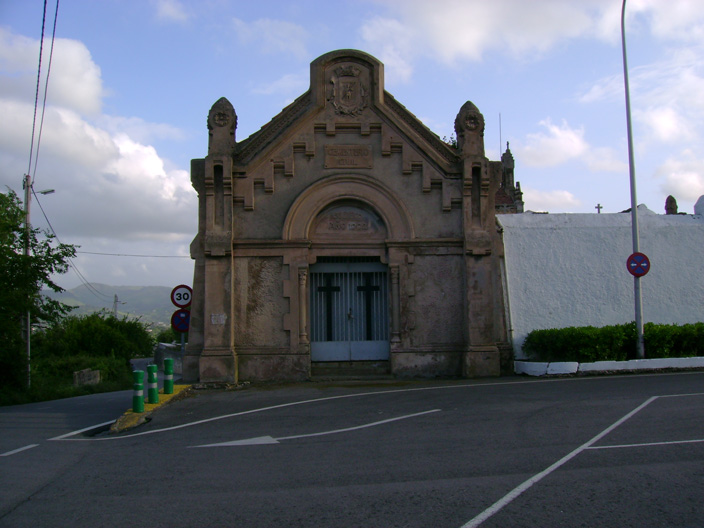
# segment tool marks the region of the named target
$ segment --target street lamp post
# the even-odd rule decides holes
[[[625,16],[626,0],[623,0],[622,6],[621,19],[622,46],[623,60],[627,125],[631,202],[632,236],[633,253],[639,253],[639,235],[635,171],[633,145],[628,73],[625,32]],[[634,275],[635,320],[637,335],[637,356],[639,360],[645,358],[643,328],[641,287],[640,280],[640,276]]]

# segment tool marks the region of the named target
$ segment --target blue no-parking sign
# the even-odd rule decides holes
[[[647,256],[642,253],[636,252],[629,256],[627,260],[627,269],[633,276],[637,277],[641,277],[645,275],[649,272],[650,268],[650,262]]]
[[[175,331],[184,333],[188,332],[189,328],[190,320],[190,311],[185,309],[180,309],[175,311],[172,315],[171,320],[171,326]]]

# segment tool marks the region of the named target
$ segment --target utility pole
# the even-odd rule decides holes
[[[30,219],[31,180],[30,174],[26,174],[23,181],[24,193],[24,214],[25,218],[24,227],[24,249],[23,253],[27,261],[30,254],[30,236],[31,232]],[[31,386],[31,311],[30,309],[32,301],[30,298],[30,303],[26,312],[23,330],[25,334],[26,352],[27,368],[26,375],[27,389],[29,390]],[[30,290],[29,295],[32,294]]]

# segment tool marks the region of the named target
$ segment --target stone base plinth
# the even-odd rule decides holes
[[[199,361],[199,379],[200,383],[238,383],[238,378],[237,358],[232,350],[225,349],[221,350],[204,350]]]
[[[462,355],[461,351],[435,351],[431,352],[419,351],[407,351],[395,350],[391,352],[391,372],[394,376],[402,378],[418,377],[423,378],[445,377],[458,376],[460,373],[460,362]]]
[[[190,355],[186,354],[183,358],[182,369],[182,380],[187,383],[193,383],[198,381],[199,377],[199,365],[200,355]]]
[[[469,378],[480,377],[496,377],[500,376],[501,368],[501,360],[499,350],[497,346],[478,346],[469,348],[469,351],[465,352],[463,357],[462,372],[463,377]]]

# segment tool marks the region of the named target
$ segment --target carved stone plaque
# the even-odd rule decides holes
[[[317,217],[313,227],[313,237],[332,238],[337,239],[351,237],[369,239],[384,239],[386,235],[386,229],[382,220],[373,212],[353,206],[337,206],[324,211]]]
[[[358,168],[371,169],[373,165],[371,147],[366,145],[325,145],[325,168],[350,169]]]

